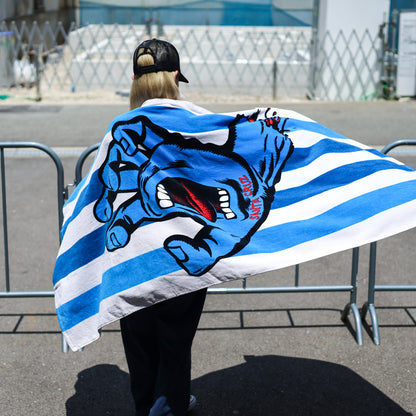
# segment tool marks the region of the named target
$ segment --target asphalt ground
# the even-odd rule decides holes
[[[349,301],[349,293],[297,293],[226,295],[209,294],[193,347],[192,389],[199,402],[192,414],[196,416],[294,416],[298,415],[389,416],[416,414],[416,292],[377,292],[375,301],[380,327],[381,345],[373,344],[371,323],[368,317],[363,329],[363,346],[356,343],[354,322],[350,314],[346,325],[340,319],[343,308]],[[61,339],[52,298],[0,299],[0,416],[36,415],[41,416],[134,416],[129,391],[127,366],[124,357],[118,323],[105,327],[101,338],[80,352],[61,353]],[[58,245],[58,238],[55,167],[48,159],[30,151],[6,155],[7,201],[11,290],[52,290],[51,276]],[[15,105],[5,102],[0,105],[1,141],[39,141],[57,151],[63,163],[66,183],[73,182],[75,162],[81,150],[100,140],[113,117],[129,108],[127,102],[115,105],[30,103]],[[296,110],[345,135],[378,148],[396,139],[416,138],[416,101],[355,103],[311,102],[257,102],[207,103],[195,102],[220,113],[266,105]],[[414,253],[416,234],[411,230],[378,243],[377,283],[415,284],[416,257]],[[306,285],[349,284],[351,270],[351,252],[347,251],[300,265],[300,283]],[[262,286],[293,285],[294,267],[248,279],[248,284]],[[358,304],[360,308],[367,298],[369,246],[360,248]],[[393,155],[416,168],[416,155],[410,147]],[[4,276],[4,261],[1,256],[0,273]],[[2,277],[0,291],[6,290]]]

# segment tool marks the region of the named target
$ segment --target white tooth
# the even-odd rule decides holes
[[[233,213],[233,212],[230,208],[226,207],[222,209],[223,212],[227,214],[229,213]]]
[[[218,194],[221,195],[228,195],[227,191],[223,189],[219,189],[219,190]]]
[[[224,202],[220,203],[220,207],[224,209],[227,208],[229,208],[229,201]]]
[[[158,191],[157,196],[158,199],[161,200],[170,200],[170,199],[169,195],[166,194]]]
[[[227,213],[226,215],[226,219],[231,219],[236,217],[236,216],[232,211],[231,213]]]
[[[220,202],[229,201],[229,197],[228,195],[224,195],[220,197],[219,200]]]
[[[164,199],[159,201],[159,206],[162,208],[168,208],[173,206],[173,204],[171,200],[167,199]]]
[[[164,186],[160,184],[157,186],[157,190],[160,192],[164,192],[162,193],[167,194],[167,192]]]

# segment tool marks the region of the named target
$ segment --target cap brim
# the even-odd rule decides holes
[[[189,83],[189,82],[180,71],[179,74],[179,81],[187,83]]]

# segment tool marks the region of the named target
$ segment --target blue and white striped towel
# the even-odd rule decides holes
[[[61,245],[54,272],[56,308],[61,328],[71,349],[77,350],[98,338],[103,326],[139,309],[170,298],[216,284],[296,264],[375,241],[416,226],[416,174],[413,169],[362,144],[334,132],[298,113],[281,109],[256,109],[235,113],[215,114],[204,111],[184,101],[160,100],[117,117],[107,131],[91,169],[65,205]]]

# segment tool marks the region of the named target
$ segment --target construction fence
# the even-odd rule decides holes
[[[182,91],[215,96],[230,94],[256,97],[289,98],[306,98],[328,100],[363,100],[377,98],[386,94],[386,71],[387,63],[386,34],[381,25],[379,33],[359,32],[354,31],[348,34],[340,31],[335,37],[329,32],[319,37],[317,31],[309,27],[241,27],[213,26],[162,26],[152,22],[145,25],[89,25],[78,28],[74,23],[67,29],[61,23],[21,24],[2,22],[0,26],[0,87],[35,87],[38,95],[51,89],[75,92],[102,89],[119,92],[128,92],[131,81],[131,57],[135,48],[141,41],[150,37],[160,37],[173,43],[180,53],[182,71],[190,81],[189,85],[182,86]],[[387,75],[391,77],[394,73],[390,70]]]

